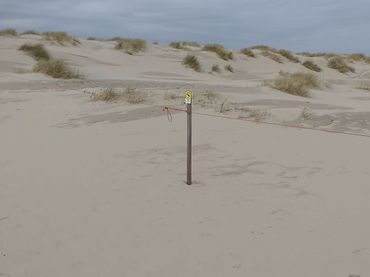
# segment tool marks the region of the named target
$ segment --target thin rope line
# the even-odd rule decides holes
[[[275,126],[291,128],[296,129],[301,129],[314,131],[321,132],[336,134],[340,134],[353,136],[370,138],[370,135],[354,133],[350,132],[344,132],[332,130],[319,129],[311,127],[300,126],[288,124],[277,123],[265,121],[257,121],[249,119],[232,117],[230,116],[217,115],[198,112],[196,112],[192,111],[193,114],[201,116],[205,116],[209,117],[220,118],[231,120],[236,120],[253,123],[256,124],[262,124]],[[171,107],[166,106],[165,105],[164,110],[170,110],[182,112],[186,112],[186,114],[188,110]]]

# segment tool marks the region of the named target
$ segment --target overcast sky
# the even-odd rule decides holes
[[[259,44],[267,44],[277,48],[284,48],[296,51],[305,51],[365,52],[370,55],[370,0],[364,0],[98,0],[0,0],[0,29],[7,27],[12,27],[21,31],[32,29],[40,31],[59,30],[67,31],[79,37],[94,36],[105,38],[116,36],[135,37],[144,38],[150,41],[158,41],[164,43],[176,40],[189,40],[201,42],[214,42],[221,43],[230,48],[239,48]]]

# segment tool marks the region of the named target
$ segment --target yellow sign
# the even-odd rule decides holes
[[[191,102],[192,98],[192,91],[189,90],[185,92],[185,100],[190,100]]]

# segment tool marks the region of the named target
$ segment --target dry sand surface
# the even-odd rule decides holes
[[[53,57],[62,59],[85,75],[85,80],[57,80],[38,73],[31,73],[35,60],[16,49],[25,42],[40,42],[40,36],[28,35],[15,38],[0,36],[0,276],[12,277],[119,276],[151,276],[156,277],[195,276],[332,277],[356,275],[370,277],[370,181],[370,138],[326,133],[194,115],[193,186],[185,185],[186,137],[186,114],[173,112],[173,121],[169,123],[161,105],[181,106],[184,89],[193,89],[196,98],[195,111],[218,115],[223,102],[226,116],[370,135],[370,91],[357,89],[362,83],[370,81],[370,65],[362,62],[353,63],[357,73],[343,74],[326,67],[327,60],[323,57],[311,58],[325,70],[318,75],[323,85],[310,91],[309,97],[294,96],[263,86],[264,80],[277,77],[280,70],[287,72],[310,71],[301,65],[284,60],[282,65],[260,55],[252,59],[236,52],[234,61],[223,61],[215,55],[195,48],[185,51],[161,45],[148,45],[147,51],[132,55],[113,49],[115,42],[82,40],[79,46],[62,46],[44,42],[47,49]],[[123,101],[107,102],[90,102],[91,94],[109,87],[123,89],[134,88],[145,96],[145,102],[135,105]],[[180,61],[189,51],[198,55],[204,71],[199,73],[184,67]],[[213,64],[232,65],[236,72],[208,73]]]

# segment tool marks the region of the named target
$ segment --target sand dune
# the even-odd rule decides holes
[[[370,92],[358,88],[369,81],[370,65],[363,62],[350,63],[357,72],[344,74],[327,67],[327,59],[323,57],[308,58],[324,69],[318,75],[322,85],[309,91],[309,97],[294,96],[265,86],[264,80],[276,78],[280,72],[312,72],[299,64],[284,59],[282,65],[262,56],[256,49],[257,58],[250,58],[234,51],[234,61],[224,61],[212,53],[193,47],[187,51],[149,43],[147,51],[131,55],[114,49],[114,42],[81,40],[80,46],[62,46],[43,41],[40,36],[28,35],[17,37],[0,37],[0,276],[269,276],[366,276],[370,274],[370,226],[368,222],[370,186],[370,138],[325,133],[258,124],[264,121],[370,135]],[[222,115],[252,119],[255,123],[194,115],[194,186],[185,186],[185,134],[186,115],[174,112],[171,124],[161,108],[165,105],[182,107],[184,89],[193,89],[196,98],[194,111],[220,115],[222,102],[227,109]],[[31,71],[36,61],[17,49],[23,44],[42,42],[53,58],[62,59],[85,76],[84,80],[59,80]],[[90,102],[90,95],[110,87],[119,89],[134,88],[145,96],[145,102],[135,105],[122,102]],[[204,71],[199,73],[183,66],[182,59],[188,53],[196,54]],[[221,73],[209,73],[213,64],[220,64]],[[236,72],[227,72],[222,68],[230,63]],[[207,91],[212,93],[214,100],[205,96]],[[301,55],[296,56],[302,61],[309,59]]]

